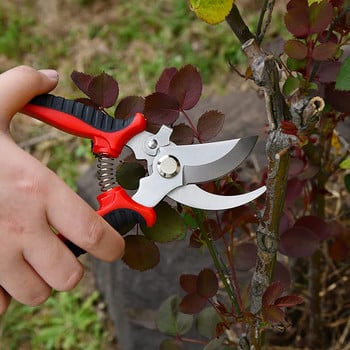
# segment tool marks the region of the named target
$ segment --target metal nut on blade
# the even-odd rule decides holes
[[[165,178],[171,178],[175,176],[179,173],[180,169],[180,164],[178,160],[173,156],[169,155],[165,155],[160,158],[159,159],[157,163],[157,169],[160,175]]]

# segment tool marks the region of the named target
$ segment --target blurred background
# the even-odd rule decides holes
[[[0,0],[0,73],[20,63],[39,68],[56,68],[60,75],[60,82],[54,93],[69,98],[81,97],[82,93],[73,85],[70,76],[73,69],[94,75],[104,71],[118,80],[120,89],[120,97],[131,94],[145,96],[150,93],[163,69],[172,66],[179,68],[186,64],[191,63],[199,68],[205,85],[203,95],[223,94],[228,90],[243,88],[242,80],[230,68],[228,61],[244,72],[244,58],[237,40],[226,25],[209,26],[196,18],[189,8],[186,0],[160,0],[151,2],[130,0]],[[118,349],[112,326],[105,311],[105,306],[94,286],[93,276],[88,272],[78,288],[70,293],[53,293],[53,297],[39,308],[28,308],[13,302],[8,313],[0,318],[0,350],[47,349]],[[95,161],[90,152],[90,142],[63,133],[28,117],[17,115],[12,124],[12,135],[20,145],[57,173],[75,190],[78,177]],[[261,5],[262,0],[236,0],[237,5],[243,10],[249,23],[256,23],[258,16],[255,9]],[[273,27],[276,32],[282,31],[281,17],[276,16]],[[275,33],[268,33],[272,38]]]

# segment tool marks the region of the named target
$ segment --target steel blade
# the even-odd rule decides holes
[[[255,199],[261,195],[266,191],[266,187],[263,186],[253,191],[239,195],[225,196],[209,193],[204,190],[193,184],[192,184],[177,188],[172,191],[168,193],[168,197],[178,202],[188,206],[200,209],[209,210],[223,210],[237,207],[246,204],[251,201]]]
[[[230,172],[238,166],[249,156],[257,141],[258,137],[256,136],[249,137],[233,140],[211,143],[199,145],[202,146],[206,146],[198,153],[193,153],[189,161],[183,163],[183,180],[184,184],[198,183],[205,182],[216,179]]]

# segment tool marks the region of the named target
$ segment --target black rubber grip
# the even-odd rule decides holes
[[[132,117],[125,120],[113,118],[113,117],[101,111],[77,101],[66,99],[62,97],[49,94],[43,94],[45,95],[40,95],[31,100],[29,104],[34,104],[52,109],[66,113],[76,117],[88,124],[99,130],[107,132],[115,132],[125,128],[133,121]]]
[[[129,231],[135,224],[146,224],[145,219],[137,212],[133,210],[129,209],[117,209],[112,211],[105,215],[104,214],[104,219],[115,229],[121,233],[125,233]]]

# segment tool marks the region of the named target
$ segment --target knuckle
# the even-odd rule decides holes
[[[95,218],[91,220],[87,230],[84,236],[84,248],[85,246],[87,251],[88,250],[97,247],[102,240],[104,236],[105,232],[104,226],[101,219],[99,217],[95,217]]]

